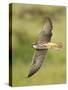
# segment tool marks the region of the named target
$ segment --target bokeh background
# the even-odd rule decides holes
[[[10,9],[9,13],[11,20],[10,18],[10,23],[12,18],[12,85],[15,86],[38,85],[42,85],[57,84],[61,84],[66,82],[66,20],[66,8],[63,6],[57,6],[39,5],[34,5],[26,4],[14,3],[16,4],[12,4],[12,14]],[[37,41],[37,39],[38,35],[41,30],[43,26],[43,21],[45,17],[46,16],[50,17],[53,23],[53,31],[52,42],[61,42],[63,43],[63,47],[62,49],[58,51],[50,49],[48,52],[46,60],[44,60],[44,62],[41,68],[35,75],[30,78],[27,78],[27,77],[30,67],[32,61],[32,57],[34,52],[34,49],[32,47],[32,43]],[[11,27],[10,28],[11,30]]]

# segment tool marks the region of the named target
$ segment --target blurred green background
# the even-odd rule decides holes
[[[54,84],[61,84],[66,82],[66,20],[65,22],[66,16],[66,8],[63,6],[57,6],[39,5],[21,4],[19,4],[15,3],[17,4],[12,4],[12,14],[10,9],[10,16],[12,16],[12,85],[15,86],[35,85],[39,85]],[[48,50],[48,52],[46,60],[44,60],[44,62],[41,68],[35,75],[30,78],[26,78],[28,74],[32,60],[33,52],[34,54],[34,49],[32,47],[32,43],[37,41],[37,39],[38,35],[41,30],[43,26],[43,21],[45,17],[45,16],[49,16],[51,19],[53,23],[53,31],[52,42],[62,42],[63,44],[63,49],[59,50],[60,51],[52,50],[53,49]]]

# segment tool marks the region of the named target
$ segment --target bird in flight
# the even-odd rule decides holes
[[[40,68],[41,67],[44,60],[46,56],[48,49],[51,48],[57,49],[62,48],[62,43],[54,43],[50,42],[51,40],[52,35],[52,31],[53,27],[51,19],[48,17],[46,17],[44,21],[44,24],[42,29],[39,35],[38,40],[37,42],[32,44],[34,49],[35,49],[34,55],[33,55],[31,67],[28,74],[28,77],[30,77],[36,73]]]

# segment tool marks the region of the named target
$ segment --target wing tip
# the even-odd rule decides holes
[[[51,17],[47,16],[45,16],[43,22],[44,23],[48,21],[50,23],[52,30],[53,28]]]
[[[27,77],[28,78],[29,78],[35,73],[29,73]]]

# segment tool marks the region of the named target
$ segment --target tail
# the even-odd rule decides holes
[[[62,49],[63,47],[63,43],[61,42],[57,43],[54,43],[53,48],[53,49],[58,50]]]

